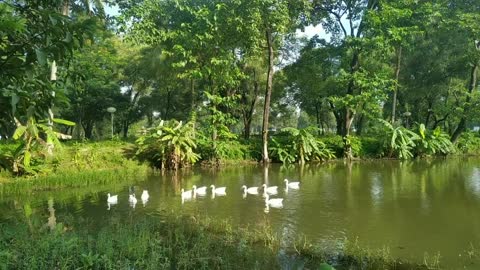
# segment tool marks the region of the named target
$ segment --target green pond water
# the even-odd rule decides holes
[[[33,215],[47,222],[74,222],[78,220],[89,220],[94,227],[102,227],[109,218],[123,217],[133,219],[142,216],[157,217],[173,211],[194,214],[222,220],[226,219],[239,226],[251,226],[269,224],[281,239],[282,245],[291,245],[295,238],[302,236],[318,246],[340,251],[346,239],[352,240],[357,239],[362,246],[374,249],[388,248],[394,257],[420,262],[425,258],[440,254],[440,262],[444,269],[480,269],[480,265],[467,262],[467,254],[471,247],[480,247],[480,158],[455,159],[405,162],[395,161],[365,161],[348,164],[340,162],[319,165],[284,167],[274,164],[267,168],[260,166],[238,166],[216,169],[198,169],[182,172],[177,175],[150,175],[144,179],[135,179],[130,183],[100,187],[92,187],[76,190],[43,191],[34,193],[18,191],[14,194],[0,193],[0,221],[13,225],[17,222],[25,222],[25,204]],[[270,198],[284,198],[282,209],[270,208],[267,213],[262,195],[248,195],[244,198],[241,185],[258,186],[264,183],[280,186],[279,194]],[[205,196],[182,202],[180,188],[190,189],[194,184],[201,186],[213,184],[228,187],[226,196],[211,197],[210,192]],[[284,190],[284,178],[302,182],[299,190]],[[119,195],[118,204],[107,206],[107,192]],[[128,202],[128,195],[133,189],[139,200],[134,209]],[[140,198],[143,188],[151,193],[148,202],[144,205]]]

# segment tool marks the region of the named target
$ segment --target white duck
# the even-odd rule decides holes
[[[288,179],[284,179],[285,185],[286,183],[286,188],[298,189],[300,188],[299,184],[300,186],[300,182],[289,182]]]
[[[137,198],[136,200],[135,194],[130,194],[129,197],[129,202],[133,204],[136,204],[137,202]]]
[[[211,191],[217,194],[217,195],[220,194],[226,194],[226,187],[217,187],[217,188],[213,185],[212,185],[209,187],[213,190]]]
[[[107,202],[111,204],[117,204],[118,200],[118,195],[111,196],[111,194],[110,193],[106,194],[108,195]]]
[[[147,190],[143,190],[141,197],[142,202],[144,202],[144,203],[148,201],[149,197],[149,194]]]
[[[264,191],[263,193],[265,197],[265,194],[275,195],[278,194],[278,186],[271,186],[269,187],[265,184],[262,185]]]
[[[210,187],[212,190],[212,198],[216,197],[215,196],[215,195],[224,196],[226,195],[226,187],[219,187],[217,188],[213,185],[210,186]]]
[[[182,187],[181,192],[181,200],[182,204],[186,201],[190,201],[192,198],[192,190],[189,190],[185,191]]]
[[[269,207],[278,208],[283,208],[283,198],[276,198],[270,199],[268,194],[266,194],[265,199],[265,203],[268,210]]]
[[[243,185],[241,188],[243,189],[244,193],[245,194],[249,193],[247,194],[258,195],[259,193],[259,187],[248,187],[248,189],[246,185]]]
[[[137,204],[137,200],[135,196],[135,194],[130,194],[129,197],[129,202],[131,207],[134,208],[135,208],[136,204]]]
[[[189,190],[185,191],[182,187],[181,192],[181,197],[185,199],[189,199],[192,198],[192,190]]]
[[[207,193],[207,188],[206,186],[198,187],[198,189],[196,185],[194,185],[192,186],[194,195],[205,196]]]

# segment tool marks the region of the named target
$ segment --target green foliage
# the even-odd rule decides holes
[[[420,157],[428,155],[431,156],[438,154],[446,155],[454,151],[454,146],[450,140],[450,136],[442,131],[440,127],[438,127],[432,131],[426,129],[424,124],[420,124],[418,128],[418,132],[420,136],[415,152],[416,156],[420,156]]]
[[[335,156],[339,157],[344,156],[344,141],[341,135],[334,135],[330,136],[323,136],[319,138],[328,148],[332,150]],[[364,137],[353,136],[349,135],[348,139],[351,146],[352,154],[355,157],[364,157],[370,155],[369,150],[364,149]],[[379,140],[374,140],[377,141]]]
[[[358,157],[362,155],[363,151],[363,147],[361,138],[356,136],[349,135],[347,138],[349,144],[351,148],[353,158],[354,157]]]
[[[321,161],[331,159],[335,157],[332,151],[320,140],[313,135],[313,133],[318,131],[318,129],[314,127],[303,128],[305,129],[287,128],[281,129],[284,134],[284,141],[278,141],[272,138],[273,146],[271,147],[272,157],[276,158],[283,163],[289,163],[298,162],[303,165],[306,161],[315,160]]]
[[[379,158],[384,156],[384,151],[383,142],[376,137],[364,136],[363,136],[359,138],[361,142],[361,149],[358,154],[359,157],[362,157]]]
[[[210,137],[205,136],[201,134],[197,134],[198,136],[198,151],[204,161],[222,162],[223,161],[240,161],[245,160],[252,159],[251,151],[248,145],[242,144],[239,140],[235,139],[219,139],[214,143]]]
[[[233,140],[237,139],[237,135],[230,131],[229,126],[235,124],[237,121],[230,112],[235,106],[239,96],[235,95],[231,96],[223,97],[219,95],[210,94],[209,92],[205,92],[207,99],[207,106],[206,108],[208,112],[205,118],[205,133],[207,136],[211,136],[213,140],[220,139],[229,140]]]
[[[246,157],[247,148],[238,141],[238,136],[230,131],[229,127],[237,122],[230,111],[232,111],[238,100],[240,97],[235,95],[231,96],[223,97],[219,95],[210,94],[209,92],[205,92],[208,102],[206,106],[207,115],[204,118],[202,134],[199,134],[201,151],[203,159],[212,161],[231,160],[244,160]]]
[[[47,121],[37,122],[34,117],[30,115],[25,125],[23,125],[19,122],[17,123],[17,127],[12,137],[14,140],[19,141],[19,146],[11,153],[11,169],[14,174],[19,175],[26,173],[31,174],[36,174],[44,169],[39,165],[44,162],[43,158],[48,155],[46,148],[48,144],[52,144],[57,147],[61,146],[58,139],[59,133],[54,131],[52,128],[45,123]],[[58,123],[72,126],[75,123],[61,119],[54,119],[54,121]],[[29,111],[33,113],[33,109]]]
[[[456,145],[457,149],[459,150],[461,154],[472,154],[476,155],[480,153],[480,138],[478,134],[479,133],[469,132],[464,132],[460,137]]]
[[[175,120],[163,121],[157,126],[146,130],[146,134],[142,135],[137,139],[136,143],[138,147],[136,154],[141,160],[147,160],[151,166],[160,169],[178,170],[178,169],[195,163],[200,159],[200,155],[195,152],[197,146],[195,137],[194,122],[188,122],[184,124]]]
[[[24,175],[14,178],[11,172],[11,163],[8,163],[8,171],[0,175],[0,181],[5,183],[3,191],[28,189],[29,190],[39,190],[72,187],[85,187],[97,184],[113,184],[123,182],[136,176],[147,172],[147,166],[141,165],[133,158],[135,150],[133,144],[117,141],[107,141],[103,142],[86,142],[82,143],[74,142],[69,142],[63,143],[61,148],[57,148],[54,156],[46,159],[42,159],[38,166],[35,162],[32,167],[41,169],[34,175]],[[4,150],[14,152],[21,143],[19,141],[6,144],[0,144],[0,151]],[[33,158],[32,163],[37,161]]]
[[[295,155],[292,148],[291,147],[288,143],[288,139],[285,137],[281,136],[271,137],[271,145],[269,149],[270,153],[270,157],[274,160],[277,160],[285,164],[294,163],[296,160]]]
[[[64,89],[65,77],[60,78],[56,83],[50,81],[50,73],[55,62],[57,66],[67,64],[71,58],[74,50],[82,46],[85,41],[94,30],[98,23],[95,19],[78,14],[74,17],[65,16],[61,12],[61,1],[35,1],[31,2],[1,1],[0,6],[0,53],[1,57],[0,62],[0,111],[0,136],[10,138],[15,130],[16,119],[26,123],[28,114],[37,121],[48,117],[48,108],[64,100]],[[34,113],[28,112],[34,107]]]
[[[98,31],[95,35],[96,42],[89,43],[75,52],[70,65],[64,71],[68,78],[65,83],[65,94],[68,99],[64,102],[59,110],[59,114],[66,119],[70,119],[79,124],[74,135],[78,139],[84,138],[89,139],[94,139],[94,128],[100,124],[104,119],[109,119],[110,115],[106,109],[111,106],[116,108],[115,118],[121,119],[128,110],[128,104],[133,95],[130,92],[123,95],[120,89],[121,71],[120,67],[121,63],[120,59],[121,55],[118,51],[121,46],[119,40],[110,36],[110,32]]]
[[[0,173],[2,170],[7,171],[11,171],[13,162],[13,158],[12,153],[14,153],[16,148],[18,147],[18,144],[14,144],[13,142],[8,142],[10,141],[4,142],[0,141]]]
[[[0,266],[7,269],[31,269],[37,267],[44,269],[60,268],[65,269],[127,269],[132,268],[141,269],[281,269],[278,253],[280,249],[287,258],[293,257],[308,269],[332,270],[334,265],[340,269],[348,268],[361,269],[439,269],[438,261],[433,265],[427,260],[422,264],[396,260],[391,254],[388,248],[376,249],[366,249],[356,241],[345,241],[343,252],[320,249],[303,239],[296,241],[300,243],[293,249],[282,247],[279,236],[272,232],[270,226],[262,226],[251,228],[239,228],[233,226],[228,222],[205,218],[167,213],[160,218],[154,216],[140,217],[132,220],[106,217],[104,228],[94,229],[89,222],[82,221],[72,224],[67,220],[63,223],[59,223],[48,229],[32,210],[29,201],[24,206],[24,218],[28,220],[28,225],[23,221],[13,226],[9,223],[0,223]]]
[[[246,158],[252,160],[261,160],[262,157],[261,152],[262,142],[261,138],[256,136],[253,136],[249,138],[251,139],[245,140],[241,140],[241,143],[246,146]]]
[[[395,127],[387,121],[379,120],[383,123],[385,135],[384,140],[384,148],[389,150],[388,158],[394,155],[401,159],[409,159],[414,157],[414,153],[413,151],[416,145],[416,141],[421,139],[419,135],[412,131],[402,126]]]
[[[319,139],[332,150],[335,156],[339,157],[343,156],[344,149],[344,145],[343,141],[342,136],[338,135],[332,135],[328,136],[323,136]]]

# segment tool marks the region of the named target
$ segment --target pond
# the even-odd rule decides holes
[[[34,194],[0,194],[0,222],[21,222],[28,202],[28,211],[44,220],[57,222],[81,220],[90,220],[94,227],[104,226],[109,217],[133,218],[140,216],[160,216],[170,212],[191,213],[216,219],[227,219],[239,226],[253,226],[257,224],[269,224],[280,237],[284,245],[291,245],[295,238],[304,236],[315,245],[341,250],[346,239],[351,241],[357,239],[361,245],[373,249],[387,248],[394,257],[420,262],[439,255],[441,265],[446,268],[478,269],[478,265],[465,265],[464,259],[471,248],[480,245],[480,158],[437,160],[403,162],[391,160],[354,162],[350,164],[339,162],[317,165],[285,167],[273,164],[268,167],[256,166],[238,166],[215,169],[197,169],[182,172],[177,175],[150,175],[144,179],[136,179],[130,183],[107,187],[95,187],[80,191],[68,190],[38,192]],[[279,186],[279,194],[270,198],[283,198],[283,208],[270,207],[266,212],[264,200],[261,195],[243,195],[241,185],[260,186],[264,183]],[[226,186],[226,196],[212,197],[209,189],[207,195],[182,202],[180,188],[190,189],[195,184],[199,186]],[[285,190],[284,178],[300,181],[300,189]],[[107,192],[118,195],[118,204],[107,206]],[[134,189],[138,200],[134,209],[128,201],[128,193]],[[144,206],[140,198],[143,189],[148,189],[150,197]]]

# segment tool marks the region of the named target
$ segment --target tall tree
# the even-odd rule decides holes
[[[263,115],[262,132],[262,159],[264,163],[270,162],[268,151],[268,136],[270,109],[270,105],[272,93],[275,60],[282,42],[286,34],[292,31],[300,25],[301,19],[305,17],[306,11],[308,11],[309,3],[306,1],[284,1],[269,0],[265,1],[253,1],[252,7],[257,6],[257,11],[260,16],[259,28],[259,32],[264,34],[265,45],[266,49],[267,75]]]
[[[461,134],[467,128],[467,119],[472,108],[472,97],[475,91],[478,87],[478,78],[480,62],[480,24],[478,23],[480,20],[480,1],[473,1],[473,3],[466,3],[462,1],[454,1],[452,5],[458,8],[453,15],[449,9],[446,12],[451,20],[450,29],[454,29],[463,33],[464,37],[462,42],[466,50],[466,57],[469,71],[468,82],[466,88],[467,91],[463,107],[463,111],[458,124],[451,137],[451,142],[456,142]]]

